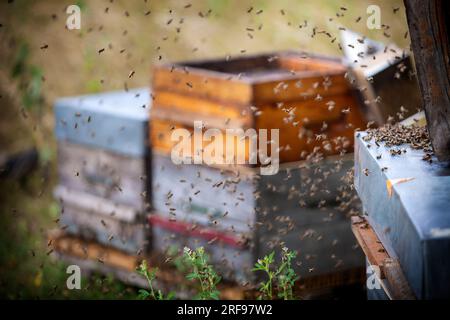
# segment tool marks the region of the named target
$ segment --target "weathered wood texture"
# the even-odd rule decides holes
[[[68,141],[79,144],[93,147],[132,157],[143,157],[148,151],[147,147],[148,141],[148,110],[151,106],[150,91],[146,88],[100,93],[58,99],[54,104],[55,126],[55,136],[60,141]]]
[[[303,161],[282,165],[279,172],[275,175],[260,175],[258,168],[233,167],[225,167],[221,169],[208,166],[196,165],[174,165],[169,157],[153,153],[152,165],[153,175],[152,185],[153,193],[153,208],[160,214],[181,220],[185,220],[234,232],[249,233],[253,232],[255,225],[261,223],[263,218],[268,221],[273,218],[275,223],[278,215],[283,216],[287,215],[291,217],[290,221],[296,226],[304,226],[316,224],[328,220],[328,214],[323,210],[305,210],[301,213],[302,207],[327,207],[336,205],[336,198],[342,185],[342,179],[353,166],[352,156],[337,157],[329,157],[315,163]]]
[[[395,53],[390,51],[380,53],[372,56],[377,58],[373,60],[370,56],[360,63],[368,66],[369,69],[354,67],[353,73],[360,88],[359,92],[364,106],[363,111],[367,120],[373,121],[380,126],[398,119],[400,120],[409,117],[415,113],[421,108],[422,104],[419,87],[410,56],[403,56],[399,48]],[[383,60],[383,65],[379,62]]]
[[[49,235],[51,245],[54,251],[66,254],[83,259],[85,259],[97,261],[102,264],[107,264],[115,268],[123,270],[134,271],[138,265],[140,259],[135,255],[131,255],[117,249],[105,246],[98,243],[80,238],[76,236],[69,235],[62,233],[54,233]]]
[[[245,240],[234,234],[221,232],[216,230],[195,225],[189,223],[173,221],[168,218],[154,214],[150,216],[150,223],[152,227],[152,243],[156,251],[164,255],[175,252],[179,255],[183,254],[183,248],[186,247],[193,249],[200,247],[204,247],[209,257],[210,261],[225,279],[241,282],[250,280],[252,275],[250,271],[254,264],[254,259],[252,253],[247,246]]]
[[[450,160],[450,47],[449,43],[450,29],[450,22],[449,18],[450,10],[450,2],[443,0],[404,0],[417,72],[429,131],[434,151],[439,160],[444,161]]]
[[[156,66],[153,78],[153,89],[155,100],[151,110],[152,124],[150,128],[150,138],[153,150],[169,155],[174,142],[169,140],[173,128],[182,127],[192,130],[194,121],[202,121],[205,127],[222,129],[231,128],[280,129],[280,163],[303,159],[316,147],[326,154],[336,154],[343,150],[351,150],[353,139],[353,129],[366,126],[353,93],[345,77],[346,69],[339,61],[321,57],[311,57],[301,54],[289,52],[282,52],[271,55],[261,55],[224,60]],[[323,139],[315,140],[315,134],[323,134],[330,143],[326,143]]]
[[[380,268],[380,272],[379,276],[382,280],[385,278],[384,269],[384,261],[389,258],[389,256],[373,230],[367,222],[366,220],[359,217],[352,217],[352,230],[355,236],[367,259],[369,264],[377,266]]]
[[[372,228],[366,219],[358,217],[352,217],[352,230],[366,256],[369,265],[379,267],[380,273],[377,277],[380,284],[385,284],[383,289],[387,291],[387,295],[393,299],[398,300],[413,300],[415,297],[408,283],[398,262],[394,259],[392,259],[384,248],[381,242]]]
[[[72,189],[101,197],[112,201],[118,204],[121,204],[136,208],[144,212],[147,206],[150,190],[147,186],[147,173],[146,166],[149,164],[146,156],[138,157],[131,157],[107,151],[97,148],[62,141],[58,143],[58,166],[59,180],[60,184]]]
[[[169,157],[153,154],[153,186],[155,214],[175,223],[190,223],[192,229],[208,227],[219,232],[225,232],[238,238],[245,237],[248,241],[247,250],[251,263],[283,245],[299,252],[299,264],[294,267],[304,277],[340,272],[363,266],[364,260],[361,252],[355,246],[355,240],[350,229],[350,224],[345,213],[357,208],[353,206],[340,208],[336,201],[342,187],[342,178],[353,165],[350,157],[330,157],[316,163],[299,162],[283,165],[277,175],[260,176],[258,168],[235,167],[221,170],[217,168],[198,165],[174,165]],[[181,234],[176,230],[165,230],[165,232],[154,232],[152,241],[156,250],[167,248],[176,241],[180,250],[183,246],[183,241],[197,246],[201,242],[196,235]],[[253,274],[244,268],[239,277],[251,280]],[[209,247],[211,254],[221,256],[214,251],[219,247],[214,245]],[[229,268],[227,275],[234,270]]]
[[[149,235],[147,225],[143,217],[143,214],[136,209],[122,205],[118,205],[110,200],[94,196],[90,194],[79,192],[63,186],[58,186],[54,193],[56,198],[60,200],[62,208],[60,218],[60,224],[68,233],[80,236],[88,240],[94,241],[133,253],[144,251],[147,247],[147,243]]]

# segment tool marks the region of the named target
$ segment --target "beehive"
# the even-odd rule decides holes
[[[352,91],[345,77],[346,69],[339,60],[292,52],[283,52],[275,54],[270,54],[201,62],[178,63],[156,67],[153,76],[154,105],[152,109],[152,125],[150,129],[150,141],[155,152],[169,155],[174,145],[170,135],[175,128],[183,128],[193,131],[194,121],[202,121],[204,128],[216,128],[224,131],[228,128],[255,129],[279,129],[279,153],[280,163],[296,161],[304,159],[312,152],[321,152],[327,155],[352,150],[354,128],[363,127],[364,123]],[[249,158],[249,151],[247,147],[238,148],[237,153]]]
[[[185,245],[206,246],[214,263],[226,271],[224,278],[253,281],[255,277],[250,270],[257,259],[284,245],[301,253],[298,260],[303,262],[295,267],[302,277],[334,274],[359,268],[364,264],[363,256],[355,247],[355,243],[347,216],[337,208],[343,177],[353,164],[351,157],[341,155],[352,149],[354,129],[365,125],[352,91],[345,78],[346,69],[338,60],[292,52],[276,53],[230,59],[157,66],[153,78],[154,103],[151,112],[150,140],[152,147],[152,182],[154,215],[149,219],[155,231],[153,241],[159,244],[154,248],[163,252],[176,245],[180,250]],[[255,166],[247,162],[242,165],[238,163],[205,165],[208,155],[204,151],[209,142],[202,140],[200,149],[193,138],[190,150],[192,159],[201,151],[203,164],[174,164],[172,153],[175,143],[171,134],[179,127],[195,134],[198,129],[203,133],[212,128],[221,130],[226,142],[226,129],[269,129],[279,129],[279,170],[268,175],[260,173],[259,163]],[[249,160],[251,156],[248,139],[234,146],[237,155]],[[218,236],[205,239],[197,230],[214,230]],[[240,244],[238,248],[222,241],[224,237],[233,239]],[[194,121],[201,121],[202,128],[194,127]],[[186,226],[180,231],[179,224]]]
[[[256,260],[273,251],[279,251],[282,245],[300,252],[299,259],[303,264],[295,266],[296,271],[303,277],[334,274],[345,271],[355,270],[363,265],[363,257],[351,232],[350,224],[346,215],[353,207],[345,207],[342,211],[339,204],[344,176],[353,164],[351,156],[326,158],[314,164],[303,161],[283,165],[276,175],[260,175],[258,168],[220,169],[199,165],[174,165],[169,157],[154,154],[152,160],[153,182],[152,186],[154,213],[150,219],[153,231],[153,243],[156,251],[167,252],[175,247],[180,251],[186,246],[205,246],[215,264],[222,270],[225,278],[246,281],[254,281],[254,274],[250,271]],[[221,241],[223,237],[234,239],[238,246]],[[185,226],[182,231],[176,226],[180,224]],[[200,230],[208,230],[206,237]]]
[[[60,224],[67,232],[127,251],[134,252],[142,250],[148,239],[146,232],[145,213],[149,201],[149,184],[147,168],[149,164],[148,137],[148,111],[150,104],[150,94],[148,89],[135,89],[135,90],[97,94],[59,99],[55,104],[56,134],[58,141],[58,165],[59,183],[54,193],[61,203],[62,209]]]

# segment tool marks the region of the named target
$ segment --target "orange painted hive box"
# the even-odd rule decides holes
[[[353,129],[365,127],[365,122],[359,110],[357,101],[345,76],[347,69],[339,60],[293,52],[283,52],[274,54],[267,54],[224,59],[159,65],[154,69],[153,84],[154,103],[151,112],[150,139],[154,152],[168,156],[176,142],[171,137],[173,129],[184,128],[192,132],[194,127],[194,121],[201,121],[202,129],[214,128],[223,132],[228,128],[245,130],[252,128],[256,130],[267,129],[269,142],[271,138],[271,129],[279,129],[278,142],[279,159],[281,163],[307,159],[308,155],[320,153],[324,155],[336,154],[353,150]],[[243,154],[248,160],[250,151],[248,142],[234,145],[238,154]],[[209,143],[203,141],[203,147]]]

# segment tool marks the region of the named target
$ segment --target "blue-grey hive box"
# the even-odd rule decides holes
[[[450,169],[447,163],[428,162],[423,160],[424,152],[420,150],[415,150],[407,146],[400,146],[407,152],[396,156],[391,156],[389,149],[382,143],[375,144],[374,141],[363,141],[365,133],[361,132],[356,134],[355,151],[355,186],[363,205],[368,221],[390,256],[398,261],[409,285],[417,299],[438,299],[450,297]]]
[[[147,151],[148,130],[147,130],[150,99],[150,93],[148,89],[134,89],[134,90],[95,94],[74,97],[62,98],[56,101],[54,109],[56,121],[55,130],[57,139],[107,150],[129,156],[143,156]]]
[[[58,162],[59,185],[55,190],[55,196],[60,199],[64,209],[61,216],[60,222],[68,232],[128,251],[134,252],[141,249],[146,240],[145,231],[145,212],[148,206],[149,188],[147,176],[149,163],[148,128],[148,118],[151,102],[149,89],[134,89],[134,90],[95,94],[58,99],[55,104],[55,131],[58,142]]]
[[[220,169],[203,165],[175,165],[169,157],[157,153],[153,149],[152,162],[152,204],[155,212],[152,224],[152,242],[156,250],[164,252],[177,247],[180,251],[186,246],[196,247],[202,244],[211,257],[211,261],[226,279],[242,281],[256,281],[255,273],[251,271],[256,261],[282,245],[299,252],[298,262],[293,267],[302,279],[321,278],[340,279],[345,274],[357,276],[364,267],[364,257],[359,248],[355,247],[356,241],[351,231],[351,224],[345,213],[349,211],[342,212],[335,200],[341,194],[342,180],[348,170],[353,166],[352,155],[326,157],[317,163],[295,162],[282,165],[276,175],[259,175],[259,168],[237,167]],[[240,247],[224,245],[218,241],[206,242],[195,234],[201,227],[235,239],[246,239],[245,246]],[[169,223],[162,223],[163,219],[176,223],[193,225],[188,230],[196,231],[182,233],[174,227],[168,228]]]

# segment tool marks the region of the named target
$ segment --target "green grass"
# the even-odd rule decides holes
[[[0,193],[0,224],[2,228],[0,235],[0,298],[11,299],[137,299],[137,289],[128,287],[110,277],[95,274],[92,278],[82,277],[82,283],[81,290],[68,290],[66,286],[66,264],[51,258],[50,249],[47,245],[46,237],[47,231],[57,226],[55,221],[59,214],[59,209],[57,204],[52,198],[48,182],[42,179],[44,175],[42,168],[21,182],[12,180],[0,181],[0,189],[9,191]]]

